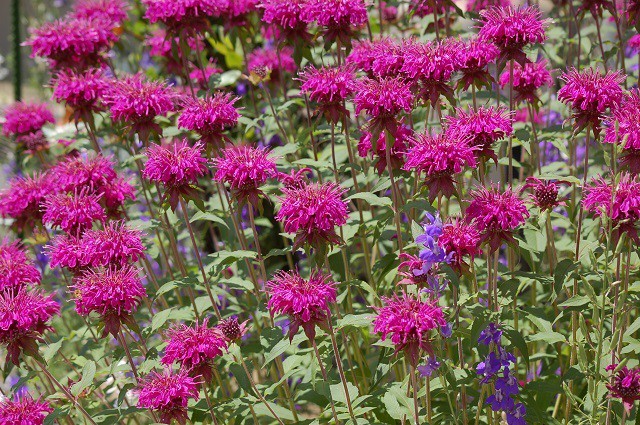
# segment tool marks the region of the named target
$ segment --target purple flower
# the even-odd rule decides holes
[[[486,403],[489,404],[494,411],[511,411],[514,407],[514,403],[513,399],[506,394],[500,389],[496,388],[495,393],[487,398]]]
[[[501,369],[503,365],[499,357],[494,352],[490,352],[484,361],[479,363],[476,368],[477,375],[483,376],[480,382],[484,384],[489,382]]]
[[[516,404],[511,412],[507,412],[506,417],[507,415],[507,425],[526,425],[526,422],[524,418],[526,415],[526,407],[521,403]]]
[[[441,364],[437,361],[435,356],[428,356],[426,359],[426,364],[418,366],[417,369],[420,374],[425,377],[429,377],[439,368]]]
[[[496,323],[490,323],[480,334],[479,339],[478,337],[478,342],[485,345],[489,345],[493,343],[499,346],[501,342],[502,331]]]
[[[504,394],[508,396],[515,395],[519,393],[519,389],[518,382],[515,376],[511,375],[510,369],[504,369],[502,377],[497,378],[495,382],[495,386],[496,390],[500,390]]]

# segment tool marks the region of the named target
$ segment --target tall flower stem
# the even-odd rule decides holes
[[[207,294],[210,299],[213,308],[216,315],[218,319],[221,319],[222,317],[212,292],[210,286],[209,280],[206,273],[195,238],[195,236],[190,222],[186,203],[183,198],[184,197],[179,197],[179,202],[181,206],[183,213],[186,225],[188,230],[195,254],[198,264],[200,270],[202,275],[203,281]]]
[[[419,413],[418,386],[418,382],[417,381],[415,367],[412,365],[409,366],[410,372],[410,378],[413,394],[414,414],[415,424],[418,425],[420,424]]]
[[[392,134],[385,129],[385,147],[387,171],[388,171],[391,183],[391,187],[394,215],[394,219],[396,226],[399,253],[403,253],[402,230],[400,220],[400,206],[398,198],[398,189],[394,177],[391,162],[391,148],[394,142],[394,138]]]
[[[328,324],[330,332],[330,336],[337,365],[341,381],[345,394],[346,403],[348,408],[349,413],[355,425],[357,421],[353,412],[352,402],[348,391],[348,387],[342,364],[342,359],[338,347],[333,326],[330,319],[326,319]]]
[[[513,184],[513,133],[510,133],[508,141],[508,174],[507,178],[510,188]],[[513,116],[514,110],[514,101],[513,97],[514,87],[513,77],[514,71],[514,61],[512,58],[509,62],[509,81],[510,85],[509,96],[509,104],[510,116],[514,117]]]
[[[140,380],[137,369],[134,363],[133,358],[126,341],[122,329],[119,329],[117,336],[117,338],[123,348],[131,368],[133,374],[137,383],[139,383]]]
[[[328,377],[318,350],[315,340],[311,340],[312,345],[319,365],[324,382],[327,383],[329,382]],[[335,408],[335,405],[332,398],[330,396],[330,401],[332,412],[333,417],[336,425],[339,425],[340,422],[338,420]]]
[[[260,392],[256,385],[254,380],[250,372],[242,355],[240,355],[239,358],[245,372],[250,382],[252,388],[255,394],[266,407],[276,420],[282,425],[284,425],[284,423],[271,407],[267,401],[264,397]]]
[[[51,382],[55,384],[64,394],[67,398],[82,414],[88,421],[91,425],[97,425],[90,415],[78,401],[69,391],[66,387],[61,384],[48,370],[42,363],[36,359],[33,359],[38,366]]]
[[[211,417],[214,425],[218,425],[218,422],[216,417],[214,413],[213,405],[211,401],[208,389],[206,385],[203,385],[203,390],[209,411]]]
[[[262,250],[260,245],[259,236],[257,231],[253,209],[253,207],[250,203],[247,207],[249,216],[250,226],[252,230],[255,245],[261,272],[264,283],[268,280]]]

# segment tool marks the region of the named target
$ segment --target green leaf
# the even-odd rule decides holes
[[[202,220],[211,221],[216,223],[222,226],[229,231],[229,228],[227,224],[222,218],[211,212],[198,211],[191,217],[190,222],[192,223],[196,221]]]
[[[392,206],[392,200],[386,197],[380,197],[370,192],[361,192],[350,196],[346,199],[350,200],[355,199],[360,199],[365,201],[373,206],[383,206],[388,207]]]
[[[258,254],[254,251],[250,251],[239,250],[235,251],[220,251],[209,255],[208,257],[214,259],[205,268],[206,272],[211,276],[218,276],[226,268],[232,264],[244,259],[255,259]]]
[[[336,384],[330,385],[331,396],[334,401],[339,402],[345,405],[347,404],[347,400],[345,396],[345,392],[343,383]],[[359,393],[358,388],[349,382],[347,382],[346,384],[350,400],[354,400],[358,397]]]
[[[94,361],[89,360],[85,364],[81,374],[82,376],[80,381],[71,386],[70,391],[72,395],[77,397],[83,390],[87,388],[92,384],[96,371],[96,365]]]
[[[587,296],[577,295],[579,296],[574,296],[570,298],[566,301],[560,304],[559,303],[559,307],[579,307],[588,304],[590,301],[588,297]]]
[[[372,321],[372,314],[368,313],[356,315],[350,313],[337,321],[337,329],[339,329],[351,326],[357,328],[367,328],[371,325]]]
[[[44,350],[43,357],[44,361],[48,364],[51,359],[60,351],[63,342],[63,338],[62,338],[57,341],[48,345],[46,349]]]

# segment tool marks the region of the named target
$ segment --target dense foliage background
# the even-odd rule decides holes
[[[408,424],[636,423],[640,396],[637,226],[640,215],[640,93],[637,89],[640,3],[634,1],[556,1],[540,4],[509,4],[509,0],[470,0],[466,5],[445,0],[378,1],[348,0],[77,0],[62,17],[34,25],[24,46],[51,80],[39,92],[44,103],[18,102],[4,110],[3,147],[16,152],[9,183],[0,193],[0,345],[2,373],[1,424],[293,423]]]

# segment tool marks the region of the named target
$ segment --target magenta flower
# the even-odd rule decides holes
[[[456,219],[443,225],[442,232],[438,238],[437,244],[444,250],[443,251],[453,256],[449,264],[452,268],[460,273],[468,273],[470,265],[474,260],[476,256],[480,255],[482,251],[480,250],[481,236],[476,227],[468,224],[461,220]],[[466,257],[470,259],[466,263]]]
[[[501,61],[512,60],[522,63],[527,59],[523,50],[527,45],[543,43],[546,39],[545,31],[548,21],[541,19],[541,11],[535,7],[516,8],[512,7],[500,7],[494,6],[480,12],[482,26],[480,27],[479,38],[491,41],[501,50]]]
[[[531,176],[526,178],[526,183],[521,190],[532,189],[531,200],[533,204],[542,210],[548,210],[550,211],[559,206],[564,204],[564,202],[559,201],[558,198],[559,189],[562,184],[568,184],[567,182],[563,181],[541,180]]]
[[[110,109],[111,115],[114,120],[123,122],[131,126],[131,131],[139,133],[141,139],[146,140],[151,132],[162,133],[160,126],[154,121],[156,117],[163,116],[174,110],[177,96],[173,89],[161,82],[147,80],[140,74],[128,76],[113,82],[110,89],[104,96],[104,101]]]
[[[179,364],[182,369],[186,369],[191,377],[197,378],[201,376],[204,382],[210,382],[212,377],[213,360],[218,356],[222,355],[227,348],[227,343],[224,335],[220,330],[215,327],[208,327],[208,322],[205,318],[201,324],[197,323],[191,326],[187,326],[183,324],[177,325],[172,327],[167,331],[166,336],[168,343],[161,361],[164,365],[171,366],[174,362]]]
[[[640,52],[640,34],[636,34],[629,38],[627,42],[627,47],[636,53]]]
[[[637,233],[636,225],[640,217],[640,183],[638,179],[627,173],[621,173],[615,189],[615,196],[613,193],[613,183],[601,177],[597,177],[592,180],[589,185],[584,188],[584,192],[582,203],[586,211],[590,212],[596,217],[603,215],[612,220],[612,224],[614,229],[614,237],[617,241],[619,235],[625,232],[633,239],[637,242],[639,239]]]
[[[614,109],[622,101],[623,95],[621,84],[627,77],[619,71],[609,71],[603,77],[599,72],[592,68],[580,71],[573,68],[562,74],[561,78],[566,84],[557,92],[558,100],[568,105],[573,109],[574,131],[578,132],[587,127],[591,127],[596,138],[599,136],[600,130],[601,117],[607,109]]]
[[[142,234],[139,230],[132,229],[127,226],[124,221],[112,221],[105,224],[103,229],[96,230],[92,229],[86,231],[83,235],[81,244],[86,259],[86,263],[93,267],[106,266],[115,266],[122,267],[126,265],[130,262],[135,262],[142,258],[146,249],[142,244],[141,238]]]
[[[88,261],[81,238],[76,236],[70,235],[60,234],[53,239],[51,245],[46,246],[51,258],[50,265],[51,268],[62,267],[69,269],[75,275],[82,273],[88,265]]]
[[[620,398],[626,412],[630,413],[636,400],[640,400],[640,368],[636,367],[637,368],[630,369],[625,366],[616,371],[618,364],[612,364],[605,369],[613,372],[610,378],[610,383],[606,385],[609,391],[608,398]]]
[[[367,8],[364,0],[307,0],[307,1],[301,12],[301,19],[307,23],[314,22],[319,26],[325,27],[324,37],[325,41],[330,43],[338,39],[345,46],[351,46],[351,40],[354,36],[354,30],[364,25],[368,22]]]
[[[632,89],[628,95],[623,97],[621,104],[612,110],[612,116],[606,117],[604,121],[605,127],[605,135],[603,139],[603,143],[619,144],[624,148],[620,159],[621,165],[625,166],[632,174],[636,174],[640,173],[640,92],[636,89]]]
[[[380,133],[375,148],[372,144],[373,135],[369,132],[365,131],[360,140],[358,146],[358,152],[360,156],[364,158],[369,154],[376,160],[375,165],[378,174],[382,175],[387,168],[386,151],[386,133]],[[407,126],[403,125],[399,125],[393,137],[394,143],[390,150],[391,170],[399,170],[404,166],[405,160],[405,155],[410,141],[414,135],[413,131]]]
[[[5,109],[4,114],[5,121],[3,125],[3,135],[10,137],[20,137],[31,133],[35,133],[41,130],[43,126],[49,123],[55,123],[55,118],[45,103],[40,103],[16,102]]]
[[[222,16],[228,7],[230,0],[141,0],[146,9],[144,17],[152,23],[161,22],[166,26],[169,31],[175,34],[179,34],[181,30],[198,32],[207,30],[210,26],[208,18]]]
[[[262,21],[268,24],[272,24],[277,25],[281,33],[281,40],[300,40],[304,41],[309,40],[310,37],[307,31],[307,24],[302,18],[305,7],[307,7],[308,0],[262,0],[258,7],[264,10]]]
[[[440,28],[444,27],[444,22],[443,18],[447,10],[452,13],[455,9],[451,4],[443,0],[410,0],[410,10],[417,16],[421,18],[435,14],[439,16],[439,21]],[[428,30],[431,30],[433,24],[429,24]]]
[[[348,112],[343,104],[347,97],[351,96],[355,90],[356,86],[355,79],[355,73],[352,67],[325,67],[317,68],[310,66],[299,74],[302,83],[300,88],[302,92],[308,94],[310,99],[319,104],[318,111],[323,114],[328,121],[337,124],[343,116],[348,116]]]
[[[429,188],[429,199],[431,203],[440,195],[448,198],[457,192],[454,185],[453,175],[461,173],[465,167],[476,167],[477,163],[474,154],[475,147],[470,144],[467,136],[462,136],[455,133],[446,133],[433,136],[428,134],[421,134],[417,136],[407,154],[407,159],[403,169],[408,170],[415,170],[426,175],[425,185]]]
[[[143,378],[141,385],[138,389],[139,399],[137,406],[141,408],[145,408],[160,412],[161,423],[168,424],[175,420],[181,425],[186,425],[188,418],[188,413],[187,409],[189,400],[192,399],[198,400],[199,396],[198,383],[195,379],[189,376],[186,370],[182,370],[175,372],[169,369],[164,369],[162,373],[153,371]]]
[[[332,281],[331,276],[315,269],[308,280],[303,279],[297,271],[287,272],[279,271],[267,285],[267,291],[269,295],[268,307],[272,314],[278,313],[287,315],[290,319],[289,332],[289,339],[292,340],[301,326],[307,338],[311,341],[315,338],[316,332],[315,328],[316,324],[325,331],[329,332],[328,321],[331,315],[330,305],[336,302],[336,283]]]
[[[327,244],[338,244],[343,243],[335,231],[335,226],[341,226],[347,223],[348,211],[347,204],[341,197],[346,191],[332,181],[323,184],[317,183],[305,184],[298,187],[286,187],[282,189],[285,196],[279,199],[282,203],[281,207],[276,216],[277,220],[283,222],[285,232],[296,234],[294,245],[294,250],[307,243],[316,249]]]
[[[444,96],[453,103],[453,90],[448,84],[454,72],[460,68],[460,52],[464,50],[457,41],[446,40],[440,43],[420,42],[415,39],[408,39],[403,46],[403,65],[400,72],[411,81],[416,81],[418,97],[424,101],[436,105],[440,96]]]
[[[220,320],[217,326],[218,330],[222,333],[229,344],[231,343],[240,341],[244,335],[248,332],[248,325],[249,319],[242,323],[239,322],[236,316]]]
[[[60,193],[49,196],[46,200],[44,206],[43,223],[50,224],[53,228],[58,227],[70,234],[78,235],[92,227],[94,221],[104,222],[107,216],[103,208],[99,202],[101,196],[89,193],[86,189],[70,194]]]
[[[139,270],[129,265],[119,268],[111,267],[87,271],[75,279],[71,289],[76,303],[76,311],[82,316],[87,316],[93,312],[99,314],[104,324],[103,336],[110,334],[116,337],[123,323],[134,329],[136,328],[135,321],[132,315],[138,307],[142,299],[146,297],[146,292],[138,276]]]
[[[145,40],[145,44],[150,48],[149,51],[150,56],[164,64],[165,68],[169,73],[179,75],[184,75],[184,66],[183,59],[185,53],[180,49],[175,47],[180,45],[180,38],[172,35],[168,35],[166,30],[161,28],[156,30]],[[186,41],[188,47],[193,50],[202,52],[206,48],[201,38],[197,37],[188,37]]]
[[[0,402],[0,422],[7,424],[18,425],[42,425],[47,415],[54,411],[47,402],[41,402],[40,399],[36,400],[32,399],[29,395],[23,395],[11,400],[6,398]]]
[[[114,26],[118,26],[127,19],[127,14],[128,4],[123,0],[77,0],[73,6],[71,17],[81,19],[102,19],[110,23]]]
[[[386,130],[392,134],[396,133],[398,124],[397,116],[401,111],[410,112],[413,106],[413,95],[409,85],[401,78],[385,78],[378,80],[364,78],[357,81],[356,91],[354,99],[356,115],[364,111],[371,116],[369,131],[376,135]]]
[[[383,342],[389,336],[396,349],[396,353],[403,351],[408,361],[413,367],[417,366],[422,350],[433,355],[433,350],[431,344],[431,332],[447,324],[442,309],[434,301],[422,301],[404,292],[401,296],[395,295],[390,298],[382,297],[382,307],[374,307],[377,315],[373,321],[374,332],[381,334]]]
[[[474,152],[478,159],[485,161],[490,158],[494,160],[497,165],[497,157],[492,146],[497,142],[512,134],[513,130],[512,125],[512,121],[507,110],[503,108],[486,107],[479,107],[476,111],[472,110],[467,112],[460,108],[456,110],[455,114],[445,118],[447,126],[446,131],[448,133],[458,134],[469,138],[471,146],[477,147]]]
[[[202,144],[198,142],[191,148],[185,138],[166,145],[153,145],[146,151],[148,160],[143,171],[143,176],[151,181],[163,183],[167,191],[164,196],[173,210],[177,208],[180,196],[192,197],[196,195],[191,185],[197,183],[197,179],[208,171],[205,165],[207,161],[203,154]]]
[[[277,172],[276,165],[273,159],[269,157],[269,151],[266,149],[253,147],[245,145],[228,147],[222,151],[220,157],[213,160],[216,171],[214,176],[214,180],[230,186],[232,197],[237,200],[240,206],[248,203],[257,208],[260,202],[259,196],[263,194],[259,187],[266,183],[269,178],[273,178],[277,176]]]
[[[487,68],[489,64],[495,62],[500,53],[499,49],[492,43],[477,37],[465,41],[460,45],[462,49],[460,52],[459,65],[462,76],[457,85],[461,89],[466,90],[472,85],[478,88],[485,87],[490,88],[493,81],[494,81]]]
[[[531,102],[536,108],[540,101],[537,90],[543,86],[551,86],[553,80],[550,73],[547,68],[548,64],[547,59],[542,59],[536,62],[526,61],[523,67],[520,63],[514,63],[513,74],[513,79],[512,86],[516,94],[514,100],[517,102]],[[501,87],[507,87],[510,83],[510,71],[507,66],[507,70],[502,73],[499,80]]]
[[[224,21],[225,29],[229,30],[234,27],[242,27],[250,24],[249,17],[251,13],[257,10],[260,0],[231,0],[224,16]]]
[[[482,242],[486,242],[489,246],[490,252],[495,252],[503,242],[514,243],[513,232],[517,227],[523,224],[529,216],[529,212],[523,202],[511,188],[507,188],[503,193],[497,187],[492,186],[488,188],[483,187],[471,192],[472,200],[466,211],[466,221],[475,225],[482,235]]]
[[[503,8],[508,8],[511,4],[511,0],[468,0],[467,3],[467,8],[466,8],[468,12],[474,12],[478,13],[484,10],[495,6]]]
[[[9,243],[5,241],[0,246],[0,291],[18,289],[28,285],[38,285],[41,281],[41,276],[33,261],[29,258],[24,250],[19,246],[17,242]]]
[[[203,91],[208,91],[208,87],[210,79],[214,75],[220,74],[224,71],[218,67],[215,61],[211,59],[205,66],[204,64],[204,69],[200,69],[199,67],[195,67],[189,74],[188,78],[194,83],[198,85]],[[192,99],[194,97],[189,97]]]
[[[47,330],[54,330],[49,324],[51,317],[59,313],[59,306],[53,299],[53,295],[46,295],[38,290],[29,290],[21,288],[16,291],[0,291],[0,345],[6,346],[7,354],[6,362],[11,361],[14,365],[19,366],[19,357],[23,353],[33,357],[39,352],[37,343],[42,341],[41,335]]]
[[[203,143],[207,144],[207,148],[214,148],[217,150],[223,147],[225,141],[230,141],[223,133],[223,132],[237,125],[240,114],[234,104],[239,99],[228,93],[217,92],[212,96],[197,99],[190,97],[185,99],[184,103],[184,107],[178,119],[178,125],[183,128],[193,131],[199,134]]]
[[[22,230],[26,228],[33,228],[42,223],[42,210],[46,197],[54,193],[55,191],[54,183],[48,173],[36,173],[32,176],[16,177],[10,181],[8,187],[0,192],[0,214],[4,217],[10,217],[15,220],[14,225],[17,229]]]
[[[283,77],[285,73],[294,73],[298,69],[293,58],[293,49],[287,46],[283,47],[278,50],[270,45],[253,50],[248,56],[247,63],[248,72],[260,75],[261,72],[268,72],[272,81],[280,81]]]
[[[32,47],[32,57],[40,57],[47,58],[52,68],[60,69],[69,68],[79,70],[99,66],[105,63],[104,55],[110,49],[111,44],[118,39],[111,27],[110,23],[102,19],[70,18],[70,17],[47,23],[34,30],[30,39],[23,44]]]
[[[105,78],[101,69],[94,69],[79,72],[69,69],[62,69],[56,76],[54,82],[53,97],[59,102],[64,102],[69,106],[73,108],[73,116],[76,121],[92,119],[92,112],[102,111],[101,99],[108,90],[110,86],[110,82]]]
[[[382,78],[396,76],[401,70],[404,60],[402,46],[395,40],[391,38],[383,38],[375,41],[363,40],[356,41],[350,54],[347,58],[346,62],[367,73],[371,76]]]

